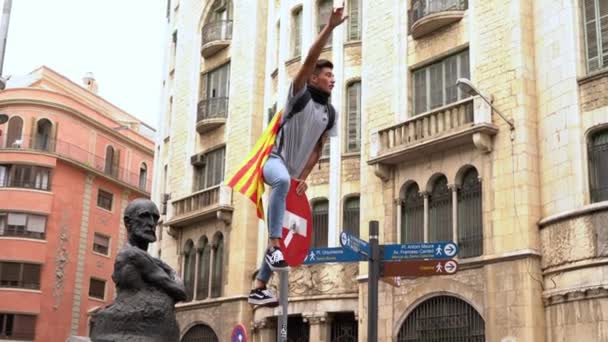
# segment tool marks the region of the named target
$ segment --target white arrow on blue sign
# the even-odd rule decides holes
[[[365,256],[369,256],[369,243],[353,235],[343,231],[340,235],[340,242],[343,247],[348,248],[358,253],[364,254]]]
[[[364,256],[353,251],[347,248],[337,247],[331,247],[329,248],[312,248],[310,249],[304,262],[304,264],[316,264],[320,263],[341,262],[357,262],[361,261],[366,260]]]
[[[388,261],[412,260],[419,259],[450,259],[457,255],[459,250],[457,245],[452,242],[437,242],[435,243],[418,243],[402,244],[384,245],[383,260]]]

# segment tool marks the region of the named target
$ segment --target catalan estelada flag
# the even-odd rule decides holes
[[[272,119],[267,128],[257,142],[247,158],[237,170],[233,176],[229,178],[227,185],[248,197],[252,201],[257,205],[257,216],[264,221],[264,210],[262,200],[262,196],[264,192],[263,167],[271,152],[280,127],[282,113],[280,110]]]

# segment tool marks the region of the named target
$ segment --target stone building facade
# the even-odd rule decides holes
[[[604,97],[607,81],[608,43],[602,28],[608,2],[601,0],[540,1],[459,0],[346,0],[350,21],[336,29],[322,56],[335,62],[336,85],[331,100],[340,113],[340,132],[311,176],[308,194],[314,216],[314,246],[337,246],[339,232],[343,230],[368,238],[368,221],[379,220],[381,244],[454,240],[460,246],[459,271],[454,275],[401,279],[401,287],[380,283],[379,341],[447,341],[456,336],[477,341],[603,341],[608,339],[608,279],[605,275],[608,151],[608,103]],[[253,341],[275,341],[277,309],[252,309],[245,300],[266,243],[265,226],[256,219],[254,205],[221,184],[237,168],[277,108],[283,107],[289,83],[334,2],[292,0],[214,1],[172,0],[167,4],[166,65],[161,136],[157,144],[153,198],[166,207],[160,243],[154,249],[183,274],[194,299],[177,307],[184,341],[229,339],[231,328],[242,323]],[[290,273],[290,335],[296,340],[367,340],[367,265],[329,264],[297,268]],[[460,78],[470,80],[479,94],[456,85]]]

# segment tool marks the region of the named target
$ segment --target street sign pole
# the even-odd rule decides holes
[[[378,308],[378,285],[380,273],[380,257],[378,237],[379,231],[379,221],[369,221],[369,237],[370,253],[369,257],[368,296],[368,342],[377,342]]]
[[[289,272],[285,271],[280,271],[282,272],[278,272],[280,277],[279,280],[279,304],[281,308],[280,314],[278,317],[277,341],[282,342],[287,342],[288,316],[288,276]]]

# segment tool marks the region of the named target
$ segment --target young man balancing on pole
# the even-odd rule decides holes
[[[273,271],[288,271],[289,267],[284,259],[280,246],[283,220],[286,208],[286,200],[292,177],[298,180],[296,191],[299,196],[308,189],[305,180],[321,156],[323,145],[329,136],[337,136],[337,115],[328,100],[335,83],[333,72],[333,64],[327,60],[319,60],[320,53],[330,37],[333,30],[347,19],[343,14],[343,6],[333,9],[328,22],[311,47],[307,56],[291,84],[278,135],[271,154],[263,167],[263,181],[271,186],[268,210],[269,244],[257,276],[255,287],[250,293],[248,302],[255,305],[273,305],[278,303],[277,298],[265,288]]]

